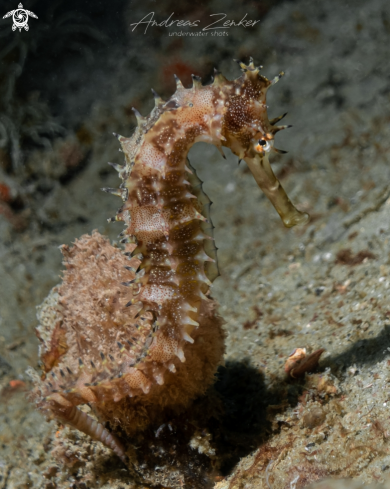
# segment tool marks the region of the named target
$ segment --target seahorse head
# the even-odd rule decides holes
[[[242,76],[230,82],[217,72],[216,83],[220,88],[220,96],[224,99],[222,128],[221,133],[222,145],[230,148],[232,152],[247,163],[256,181],[275,207],[286,227],[308,222],[308,215],[299,211],[293,206],[278,180],[275,176],[269,162],[269,156],[270,152],[281,153],[286,153],[274,147],[274,137],[277,132],[292,126],[275,126],[285,115],[269,120],[267,114],[266,95],[268,88],[277,83],[284,74],[283,71],[273,79],[269,80],[260,74],[261,66],[255,67],[252,58],[248,65],[238,61],[243,72]]]
[[[260,74],[261,66],[255,67],[252,58],[248,65],[238,62],[243,72],[242,76],[234,80],[228,80],[215,69],[213,84],[209,85],[202,85],[200,78],[193,75],[193,86],[187,90],[176,76],[176,92],[165,102],[155,93],[155,107],[148,117],[142,117],[134,108],[139,126],[132,138],[118,137],[125,152],[129,171],[137,157],[141,164],[137,166],[136,175],[145,175],[157,171],[165,175],[171,169],[184,167],[189,149],[194,143],[201,141],[213,144],[222,152],[222,146],[227,147],[240,159],[245,160],[259,186],[264,192],[276,209],[286,227],[307,222],[308,215],[297,210],[293,205],[273,172],[269,162],[270,152],[285,153],[274,146],[274,137],[277,132],[290,126],[280,126],[274,125],[286,115],[269,120],[267,112],[266,95],[269,88],[283,76],[283,71],[271,80]]]

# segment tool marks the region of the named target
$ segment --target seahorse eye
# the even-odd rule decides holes
[[[269,140],[263,138],[258,140],[256,145],[255,146],[255,150],[259,153],[263,153],[268,152],[271,150],[272,144]]]

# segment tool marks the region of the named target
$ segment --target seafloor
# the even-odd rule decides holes
[[[200,7],[169,2],[117,3],[110,9],[86,3],[82,19],[78,4],[59,4],[57,11],[44,2],[29,5],[40,19],[30,19],[30,32],[12,33],[6,20],[1,23],[0,137],[0,489],[124,488],[149,487],[155,482],[169,481],[169,469],[162,458],[155,477],[149,473],[147,486],[140,486],[108,450],[78,434],[49,423],[25,399],[31,384],[24,370],[37,366],[36,309],[61,276],[61,255],[57,247],[95,229],[115,240],[122,227],[106,222],[119,206],[116,198],[100,193],[100,187],[116,187],[118,180],[106,161],[122,162],[114,132],[129,135],[135,122],[131,110],[132,105],[145,114],[152,108],[151,86],[167,98],[174,90],[173,73],[177,73],[188,87],[192,71],[208,83],[214,64],[229,78],[238,77],[239,69],[230,59],[253,56],[270,78],[284,69],[286,76],[270,91],[268,99],[270,118],[289,112],[285,122],[295,127],[277,135],[277,147],[288,150],[288,155],[273,157],[273,167],[294,203],[312,216],[308,225],[286,230],[272,206],[260,191],[246,167],[226,151],[226,162],[214,147],[198,143],[189,154],[214,204],[212,212],[221,273],[213,288],[227,332],[225,366],[220,368],[213,395],[223,402],[218,422],[204,428],[194,449],[208,451],[215,468],[203,486],[219,489],[302,488],[323,478],[358,478],[360,482],[330,482],[319,487],[390,487],[390,299],[390,182],[390,4],[388,0],[251,2],[225,4],[216,0]],[[262,18],[256,29],[230,29],[229,36],[191,39],[168,36],[168,29],[129,32],[128,25],[154,9],[161,20],[173,12],[178,19],[227,11],[228,17]],[[283,365],[294,348],[325,349],[316,372],[296,380],[286,378]],[[70,461],[65,470],[51,452],[60,445]],[[188,482],[185,466],[176,475],[184,487],[203,487]]]

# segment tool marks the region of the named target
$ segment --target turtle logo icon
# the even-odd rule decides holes
[[[29,30],[28,21],[28,17],[30,16],[37,19],[39,18],[32,12],[28,10],[24,9],[22,3],[19,3],[18,8],[9,12],[3,16],[4,19],[13,16],[13,21],[12,30],[14,31],[18,28],[20,33],[23,27],[27,31]]]

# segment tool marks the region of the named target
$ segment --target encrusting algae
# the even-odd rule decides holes
[[[166,103],[155,92],[155,106],[149,116],[143,117],[134,109],[139,124],[131,138],[118,136],[125,158],[124,166],[113,164],[123,181],[118,189],[103,189],[121,197],[124,203],[112,221],[123,221],[126,229],[120,234],[124,250],[117,248],[97,232],[83,236],[70,247],[62,246],[65,269],[62,283],[53,290],[40,309],[37,333],[41,343],[40,354],[43,370],[41,378],[35,375],[35,387],[30,397],[46,415],[81,431],[111,448],[127,464],[126,440],[156,422],[164,422],[164,410],[185,408],[211,385],[224,353],[223,321],[216,312],[216,302],[209,296],[211,283],[219,275],[210,214],[210,201],[202,189],[202,184],[186,157],[193,143],[200,141],[214,144],[223,155],[222,147],[229,147],[235,155],[246,161],[258,184],[273,204],[287,228],[308,221],[308,216],[295,208],[272,171],[268,157],[270,152],[281,152],[274,147],[274,134],[288,126],[275,125],[283,116],[268,121],[266,101],[266,91],[281,78],[283,72],[271,81],[262,76],[251,60],[248,65],[238,62],[244,74],[231,82],[216,70],[212,85],[203,86],[198,76],[193,76],[193,87],[186,90],[177,78],[177,90]],[[77,407],[88,403],[99,422]]]

